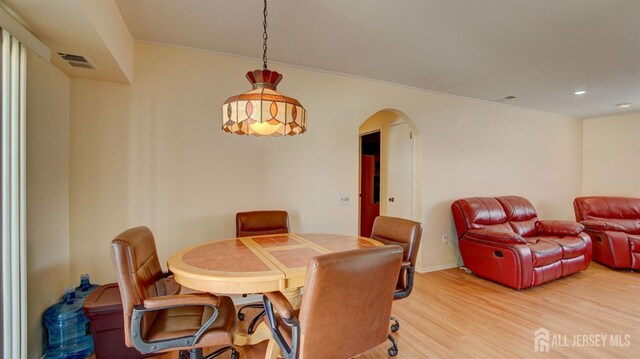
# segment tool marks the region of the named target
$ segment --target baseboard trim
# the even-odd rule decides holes
[[[455,263],[449,263],[451,264],[437,265],[439,266],[424,267],[416,268],[417,273],[425,273],[437,271],[454,268],[458,267],[459,266]]]

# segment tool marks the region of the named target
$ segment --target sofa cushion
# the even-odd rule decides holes
[[[524,237],[535,236],[537,233],[535,226],[537,219],[537,214],[532,204],[525,198],[517,196],[505,196],[496,198],[503,208],[507,217],[507,220],[514,231]]]
[[[562,249],[559,245],[554,243],[550,241],[546,241],[535,238],[527,238],[527,245],[531,252],[534,267],[544,266],[561,260],[563,255]]]
[[[559,278],[562,276],[562,265],[561,260],[544,266],[533,267],[532,286],[536,286]]]
[[[554,243],[560,246],[562,250],[562,258],[565,259],[578,257],[582,255],[586,252],[587,246],[586,242],[580,238],[574,237],[550,237],[546,236],[544,237],[536,237],[541,241],[546,241]]]

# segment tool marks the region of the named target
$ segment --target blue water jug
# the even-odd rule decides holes
[[[93,339],[90,330],[89,321],[82,311],[83,301],[75,296],[75,288],[71,287],[66,289],[63,299],[58,303],[53,305],[46,310],[44,314],[44,323],[46,327],[46,331],[47,343],[45,347],[45,359],[83,359],[90,355],[93,351]]]
[[[90,282],[90,275],[87,273],[85,273],[80,276],[80,284],[79,286],[75,288],[75,294],[76,298],[80,298],[82,301],[93,291],[99,287],[99,285],[92,285]]]

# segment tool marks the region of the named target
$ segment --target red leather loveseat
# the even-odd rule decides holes
[[[612,268],[640,270],[640,199],[636,198],[614,197],[581,197],[575,199],[574,205],[576,220],[585,226],[585,233],[591,236],[593,243],[593,260]]]
[[[590,263],[592,252],[591,238],[582,232],[584,226],[575,222],[563,221],[539,221],[535,209],[527,199],[514,196],[493,198],[488,197],[459,199],[452,204],[452,210],[458,236],[460,250],[465,266],[480,276],[516,289],[522,289],[534,286],[587,269]]]

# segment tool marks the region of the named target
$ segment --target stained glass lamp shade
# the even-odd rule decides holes
[[[247,73],[246,77],[252,85],[252,90],[229,98],[222,104],[222,129],[226,132],[241,135],[266,136],[292,136],[306,132],[306,110],[297,100],[277,92],[276,87],[283,77],[280,73],[266,69],[256,70]]]

